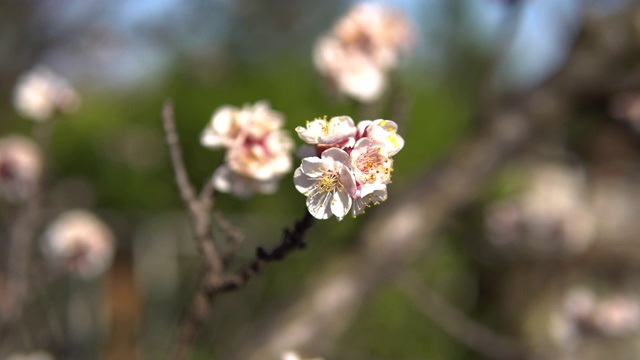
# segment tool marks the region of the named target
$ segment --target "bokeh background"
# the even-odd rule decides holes
[[[637,274],[640,244],[638,240],[638,128],[637,68],[640,42],[635,1],[528,0],[384,1],[405,13],[415,26],[416,38],[413,51],[394,74],[391,87],[376,107],[366,109],[367,117],[396,119],[407,145],[395,158],[394,182],[389,188],[390,200],[418,187],[423,174],[436,171],[477,133],[489,128],[490,118],[501,109],[518,106],[563,70],[577,47],[587,53],[585,69],[604,73],[599,82],[576,82],[577,96],[538,100],[537,110],[563,116],[537,122],[531,136],[486,178],[438,226],[405,269],[393,270],[404,274],[382,284],[358,302],[357,310],[331,345],[305,344],[300,352],[341,360],[536,358],[570,359],[635,358],[640,355],[640,285]],[[83,97],[79,111],[56,120],[46,158],[46,214],[51,218],[63,209],[88,208],[100,216],[116,232],[117,250],[113,265],[103,276],[89,281],[62,275],[36,287],[26,304],[22,320],[0,339],[0,356],[44,349],[59,359],[157,359],[168,357],[181,318],[194,290],[200,262],[174,182],[160,120],[163,102],[171,98],[188,171],[195,184],[204,184],[222,160],[222,152],[202,148],[198,139],[216,107],[266,100],[285,116],[288,130],[318,116],[349,115],[359,120],[363,115],[360,104],[334,93],[313,67],[312,46],[354,2],[226,0],[204,1],[148,0],[80,1],[0,1],[0,135],[33,133],[34,123],[19,116],[12,105],[13,89],[19,75],[43,63],[68,79]],[[216,299],[211,317],[198,336],[192,359],[238,359],[239,353],[251,348],[259,328],[277,329],[276,314],[291,305],[336,258],[359,247],[361,231],[386,204],[356,219],[318,221],[308,234],[308,248],[270,266],[244,288]],[[277,245],[283,229],[305,214],[304,198],[286,176],[275,195],[257,195],[245,201],[217,193],[214,210],[223,214],[245,237],[233,261],[236,267],[251,259],[256,247]],[[14,205],[3,203],[3,235],[6,239]],[[37,245],[32,253],[33,263],[43,262]],[[623,49],[625,57],[607,58]],[[501,346],[519,351],[491,351]],[[4,246],[3,262],[10,256]]]

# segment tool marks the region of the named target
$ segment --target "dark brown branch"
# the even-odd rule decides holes
[[[223,277],[220,273],[211,273],[204,269],[198,290],[194,296],[193,302],[181,327],[178,344],[174,352],[174,359],[185,359],[199,329],[207,319],[213,301],[216,295],[222,292],[235,290],[243,286],[252,278],[259,274],[268,263],[284,259],[290,253],[306,246],[304,239],[306,232],[314,223],[314,218],[307,212],[303,218],[295,223],[293,230],[285,229],[281,243],[269,252],[260,247],[256,251],[256,258],[250,263],[245,266],[236,274],[228,275]]]
[[[274,261],[279,261],[283,259],[292,252],[306,247],[306,243],[304,237],[307,231],[314,223],[315,218],[307,211],[304,217],[295,223],[293,230],[285,229],[283,235],[281,243],[271,250],[266,250],[259,246],[256,251],[256,255],[254,260],[240,269],[237,274],[228,276],[220,291],[228,291],[236,289],[242,286],[249,280],[259,274],[266,265]]]
[[[490,359],[502,360],[521,359],[527,358],[527,351],[523,346],[514,340],[498,334],[488,327],[473,320],[443,298],[427,288],[415,274],[408,273],[400,278],[400,286],[404,292],[413,303],[418,311],[430,319],[445,332],[469,348]]]

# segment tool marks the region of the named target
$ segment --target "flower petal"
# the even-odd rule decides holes
[[[323,172],[329,167],[325,160],[315,157],[303,158],[301,166],[302,172],[311,177],[317,177],[322,176]]]
[[[310,177],[303,172],[302,167],[300,167],[295,170],[293,179],[295,188],[301,193],[307,196],[309,195],[311,190],[313,189],[316,182],[316,179]]]
[[[208,127],[203,132],[201,135],[200,141],[203,147],[217,148],[221,147],[225,145],[224,138],[215,133],[214,130]]]
[[[316,218],[321,220],[329,218],[332,214],[330,207],[332,193],[328,192],[319,193],[315,196],[311,196],[307,197],[306,204],[310,214]]]
[[[355,217],[364,213],[365,213],[366,209],[373,205],[377,205],[387,200],[387,191],[386,187],[382,189],[376,190],[365,196],[359,197],[353,199],[353,203],[352,216]]]
[[[348,192],[341,189],[334,192],[333,195],[330,208],[332,213],[340,220],[348,213],[351,207],[352,203],[352,199]]]
[[[351,170],[347,167],[343,167],[340,171],[339,175],[340,177],[340,183],[342,184],[343,188],[347,194],[352,197],[356,194],[357,188],[355,176]]]
[[[329,148],[322,153],[322,159],[330,159],[343,165],[349,167],[350,165],[350,159],[349,155],[346,151],[336,148]]]

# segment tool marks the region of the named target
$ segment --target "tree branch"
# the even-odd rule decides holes
[[[201,270],[199,284],[195,292],[190,306],[181,323],[178,333],[178,339],[173,352],[173,360],[185,359],[191,348],[198,331],[206,321],[210,313],[213,300],[218,293],[238,289],[259,273],[268,263],[282,259],[290,253],[305,246],[304,237],[307,230],[312,226],[314,218],[308,213],[300,220],[295,223],[293,230],[285,229],[280,245],[270,251],[259,247],[256,252],[256,258],[236,273],[225,275],[225,261],[216,248],[212,233],[210,212],[213,206],[214,187],[211,181],[207,181],[198,195],[189,179],[183,159],[179,138],[176,131],[173,108],[168,100],[163,107],[162,117],[166,139],[175,176],[175,180],[183,202],[188,211],[192,224],[195,240],[199,250],[204,259]]]
[[[498,360],[526,359],[527,351],[522,345],[513,340],[497,334],[489,328],[471,319],[440,296],[427,288],[415,274],[409,272],[400,277],[399,285],[403,291],[421,313],[430,319],[444,331],[471,349],[488,358]]]
[[[293,230],[285,229],[283,234],[281,243],[273,249],[268,251],[261,247],[257,247],[255,259],[240,269],[237,274],[228,276],[225,282],[220,289],[222,291],[228,291],[236,289],[244,285],[249,280],[259,274],[266,265],[272,262],[282,260],[293,251],[300,249],[304,249],[306,245],[304,238],[307,231],[314,223],[315,219],[309,212],[305,212],[304,217],[295,223]]]

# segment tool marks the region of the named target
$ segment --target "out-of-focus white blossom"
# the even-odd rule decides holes
[[[629,125],[636,131],[640,131],[640,93],[636,91],[634,92],[624,92],[616,94],[612,97],[609,106],[609,114],[615,119],[625,122]]]
[[[280,178],[274,178],[266,180],[260,180],[244,176],[237,173],[230,169],[228,165],[224,164],[216,169],[212,177],[212,181],[215,189],[221,192],[233,194],[235,196],[242,199],[249,199],[254,193],[268,194],[272,194],[277,191]]]
[[[524,242],[539,250],[566,250],[574,252],[584,251],[591,243],[595,236],[595,220],[586,197],[586,187],[582,173],[567,167],[556,165],[535,166],[530,176],[527,189],[520,196],[498,202],[487,210],[487,225],[489,233],[489,237],[494,243],[504,245]]]
[[[248,104],[244,105],[241,109],[230,106],[224,106],[215,111],[210,122],[201,135],[201,142],[203,146],[213,148],[228,147],[232,146],[240,136],[248,136],[252,138],[259,138],[263,137],[272,131],[282,128],[284,121],[282,114],[271,109],[268,103],[264,101],[260,101],[252,105]]]
[[[28,138],[17,135],[13,135],[0,139],[0,194],[6,199],[10,201],[20,201],[25,199],[33,193],[41,176],[42,171],[41,154],[36,144]]]
[[[640,330],[640,306],[638,299],[618,294],[602,300],[598,305],[593,315],[593,322],[602,332],[610,336],[624,336],[636,333]]]
[[[260,138],[255,138],[249,137],[240,139],[237,145],[232,146],[228,149],[226,159],[227,163],[231,169],[240,175],[250,178],[263,181],[277,178],[290,171],[292,166],[291,153],[293,149],[293,142],[289,135],[286,131],[279,130],[275,130]]]
[[[591,336],[604,336],[616,338],[637,334],[640,330],[640,302],[636,296],[629,294],[598,295],[590,288],[578,287],[569,290],[562,300],[559,307],[551,314],[550,323],[550,334],[558,344],[567,347],[572,347]]]
[[[74,88],[63,78],[53,72],[45,66],[38,66],[20,77],[14,90],[14,106],[21,115],[27,118],[37,121],[44,121],[50,119],[57,113],[70,113],[74,111],[79,107],[80,101],[80,97]]]
[[[112,261],[115,243],[114,237],[111,231],[103,222],[90,212],[82,210],[71,210],[62,214],[49,225],[42,239],[41,247],[44,255],[55,263],[63,266],[70,272],[84,278],[89,278],[99,275],[109,267]]]
[[[283,353],[281,357],[281,360],[323,360],[322,358],[316,357],[310,358],[312,357],[304,357],[300,355],[296,352],[290,351],[286,351],[288,352]]]
[[[318,219],[325,219],[335,215],[339,221],[351,209],[353,217],[364,213],[367,208],[385,201],[387,197],[387,186],[391,181],[391,177],[393,161],[391,157],[397,153],[404,145],[404,139],[396,133],[397,125],[394,121],[379,119],[374,121],[368,120],[361,121],[356,127],[350,116],[333,117],[329,122],[323,119],[317,119],[303,127],[296,128],[300,138],[309,144],[314,145],[317,156],[309,155],[302,159],[302,165],[294,172],[294,182],[298,191],[307,196],[307,206],[311,214]]]
[[[214,173],[212,179],[215,188],[219,191],[233,194],[241,198],[248,198],[254,193],[270,194],[276,191],[280,178],[286,173],[290,171],[292,166],[291,155],[294,145],[288,132],[281,130],[285,120],[281,114],[271,109],[267,102],[261,101],[253,105],[247,104],[241,109],[225,106],[215,112],[210,123],[202,133],[201,142],[205,147],[226,149],[225,162]]]
[[[358,52],[345,50],[340,41],[334,38],[325,37],[321,39],[316,46],[314,54],[314,61],[320,73],[328,77],[332,80],[339,91],[357,100],[365,103],[374,101],[380,98],[387,86],[388,81],[385,70],[378,66],[365,54]]]
[[[8,356],[5,360],[54,360],[54,357],[48,353],[43,351],[37,351],[39,352],[25,353],[15,353]]]
[[[412,28],[407,19],[397,12],[379,4],[369,3],[356,4],[342,19],[340,19],[328,34],[320,38],[314,49],[314,62],[319,71],[333,80],[340,91],[360,101],[365,102],[375,101],[383,92],[387,83],[387,72],[397,66],[401,53],[409,49],[413,39],[413,33]]]

